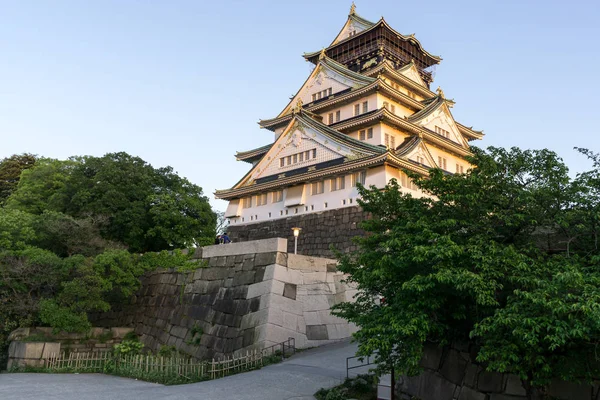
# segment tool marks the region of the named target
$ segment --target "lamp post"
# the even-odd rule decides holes
[[[294,254],[297,254],[297,247],[298,237],[302,228],[297,227],[293,227],[292,229],[294,236],[295,243],[294,248]]]

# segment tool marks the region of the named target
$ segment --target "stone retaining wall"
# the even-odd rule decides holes
[[[172,346],[197,358],[206,359],[279,343],[293,337],[298,348],[315,346],[348,337],[355,329],[345,321],[332,316],[329,311],[332,305],[351,299],[356,291],[341,283],[343,274],[336,270],[335,260],[287,254],[288,243],[284,238],[271,239],[205,247],[196,251],[193,258],[204,266],[192,272],[179,273],[173,270],[157,270],[144,275],[140,289],[129,304],[113,311],[93,316],[94,324],[100,326],[132,326],[147,347],[157,351],[163,346]]]
[[[34,328],[19,328],[10,334],[8,340],[11,341],[8,352],[8,368],[15,366],[30,366],[37,367],[44,366],[44,360],[52,356],[71,351],[78,352],[107,351],[111,350],[115,344],[121,343],[125,335],[133,330],[132,328],[115,327],[111,328],[91,328],[90,332],[80,333],[72,333],[60,332],[55,334],[50,327],[36,327]],[[34,335],[38,338],[36,342],[28,341]],[[45,341],[39,341],[42,337]]]
[[[476,352],[472,345],[455,345],[444,349],[428,343],[425,347],[421,364],[425,370],[421,375],[414,377],[402,377],[397,380],[396,391],[399,399],[406,400],[416,397],[422,400],[527,400],[526,391],[517,375],[488,372],[473,359]],[[555,400],[593,400],[598,398],[600,386],[582,385],[560,381],[555,381],[550,385],[548,393]]]
[[[263,222],[244,225],[229,225],[228,233],[233,242],[246,242],[244,241],[279,237],[288,239],[288,245],[287,252],[294,253],[294,239],[291,227],[298,227],[302,228],[298,241],[298,253],[305,255],[320,257],[334,257],[329,247],[332,245],[337,249],[344,253],[356,250],[356,246],[352,241],[352,237],[364,235],[364,231],[358,227],[359,223],[370,216],[359,207],[355,206],[321,212],[295,216]]]

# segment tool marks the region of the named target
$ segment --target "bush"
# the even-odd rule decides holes
[[[134,341],[130,340],[124,340],[123,342],[114,346],[114,351],[115,355],[120,356],[135,355],[139,354],[141,350],[144,346],[139,340]]]

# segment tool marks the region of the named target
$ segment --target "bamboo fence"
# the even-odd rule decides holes
[[[109,351],[77,352],[53,354],[45,360],[45,367],[52,371],[59,372],[63,371],[76,372],[105,372],[109,365],[115,373],[139,378],[150,377],[180,377],[192,381],[219,378],[233,374],[262,367],[267,357],[280,356],[285,357],[286,348],[295,351],[292,341],[287,341],[261,350],[247,351],[244,355],[230,356],[219,359],[214,359],[206,361],[199,361],[192,358],[177,356],[168,357],[146,354],[118,356]]]

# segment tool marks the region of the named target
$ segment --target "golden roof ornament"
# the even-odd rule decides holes
[[[321,51],[318,59],[321,60],[323,60],[326,56],[325,48],[321,48],[323,49]]]
[[[299,98],[298,99],[295,106],[292,111],[296,114],[300,112],[302,110],[303,104],[302,100],[303,99]]]
[[[356,6],[354,2],[354,0],[351,5],[350,11],[349,15],[355,15],[356,13]]]
[[[442,91],[441,87],[438,87],[436,91],[439,94],[437,95],[443,99],[445,99],[445,96],[443,90]]]

